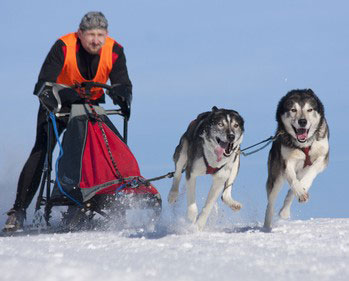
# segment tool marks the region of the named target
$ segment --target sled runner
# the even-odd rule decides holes
[[[105,110],[100,106],[91,104],[90,98],[92,88],[104,89],[109,90],[111,86],[93,82],[86,82],[74,87],[84,102],[77,104],[72,104],[70,113],[61,113],[62,104],[60,98],[59,91],[67,86],[47,82],[38,96],[43,106],[47,109],[48,127],[48,144],[50,145],[52,138],[56,137],[60,150],[55,167],[52,166],[52,152],[49,145],[41,184],[36,204],[36,216],[34,224],[41,225],[43,220],[50,226],[51,211],[54,206],[68,206],[67,211],[62,218],[62,224],[65,229],[70,230],[90,229],[96,226],[94,218],[97,213],[101,218],[99,226],[112,221],[122,227],[126,222],[126,214],[128,210],[150,211],[151,214],[149,220],[144,222],[145,225],[149,223],[154,224],[159,217],[162,204],[160,195],[155,187],[142,177],[137,161],[127,145],[127,129],[128,119],[123,113],[121,109],[115,110]],[[124,118],[123,137],[107,116],[116,113]],[[60,142],[56,125],[56,120],[61,118],[69,118],[67,127],[64,133],[62,143]],[[52,181],[51,176],[52,167],[56,171],[56,179]],[[40,210],[44,205],[44,213],[42,217]],[[52,87],[52,91],[44,91],[48,87]]]

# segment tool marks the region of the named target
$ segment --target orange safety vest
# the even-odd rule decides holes
[[[56,82],[59,84],[62,84],[70,86],[84,82],[96,82],[105,84],[108,80],[113,65],[112,56],[113,47],[115,42],[111,37],[107,37],[104,45],[102,46],[100,54],[100,59],[95,77],[91,80],[84,79],[79,70],[76,57],[76,45],[78,37],[77,33],[71,33],[59,38],[64,42],[66,46],[66,52],[64,64],[61,72],[58,77]],[[99,99],[105,92],[100,88],[92,88],[91,91],[92,97],[89,99],[94,100]]]

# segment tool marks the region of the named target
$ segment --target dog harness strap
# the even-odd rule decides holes
[[[221,167],[214,168],[209,165],[205,155],[203,155],[204,160],[206,167],[206,174],[214,174],[216,173],[226,165],[222,165]]]
[[[304,153],[306,157],[305,160],[304,165],[304,169],[307,166],[311,166],[312,164],[309,154],[309,152],[311,148],[311,146],[303,148],[302,149],[302,150]]]

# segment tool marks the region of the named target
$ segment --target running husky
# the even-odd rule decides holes
[[[173,158],[175,163],[175,170],[173,184],[168,196],[168,200],[170,204],[174,203],[178,196],[180,182],[182,170],[185,169],[186,173],[187,199],[187,216],[189,220],[196,224],[199,230],[202,230],[205,225],[211,210],[220,194],[222,193],[222,201],[235,211],[241,210],[242,205],[233,199],[231,195],[232,185],[238,173],[240,160],[239,149],[243,138],[244,126],[244,121],[237,111],[232,110],[220,109],[213,107],[211,111],[200,114],[195,120],[190,123],[187,130],[180,139],[180,143],[176,148]],[[213,178],[213,183],[202,211],[198,217],[198,210],[195,198],[195,193],[196,177],[204,174],[212,174]]]
[[[280,100],[277,108],[276,117],[278,124],[276,135],[276,139],[271,148],[268,161],[268,177],[266,186],[268,201],[264,225],[267,230],[270,230],[274,211],[274,205],[277,195],[286,179],[290,186],[289,190],[279,214],[280,218],[287,219],[290,217],[290,210],[291,204],[295,195],[301,203],[308,201],[309,197],[308,191],[315,177],[327,167],[329,156],[329,132],[327,123],[324,114],[324,108],[321,102],[311,89],[306,89],[302,90],[292,90]]]

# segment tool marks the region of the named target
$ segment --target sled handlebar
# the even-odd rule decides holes
[[[109,91],[113,88],[109,85],[105,84],[91,81],[86,81],[88,82],[84,82],[75,85],[71,88],[80,89],[78,88],[86,90],[85,91],[85,93],[88,97],[91,93],[91,89],[94,88],[102,88],[107,90]],[[113,110],[105,110],[107,116],[108,115],[119,115],[123,117],[124,117],[123,134],[124,141],[127,145],[128,127],[128,119],[124,113],[121,109],[117,109]],[[68,112],[67,115],[63,115],[66,113],[56,113],[56,116],[59,117],[64,116],[68,116],[69,114]]]
[[[108,110],[105,110],[106,115],[119,115],[123,117],[124,117],[123,121],[123,138],[125,143],[127,144],[128,136],[128,121],[125,117],[121,109],[112,109]],[[55,113],[55,116],[58,118],[63,117],[67,117],[71,114],[68,112],[66,113]]]
[[[109,85],[101,83],[95,82],[82,82],[81,84],[77,85],[76,86],[76,87],[81,88],[85,88],[85,90],[93,88],[103,88],[107,90],[111,90],[112,87]]]
[[[111,109],[109,110],[105,110],[107,116],[108,115],[118,115],[123,116],[123,114],[121,110],[122,109],[119,109],[115,110]],[[55,116],[59,118],[62,117],[66,117],[70,115],[70,113],[68,112],[64,113],[55,113]]]

